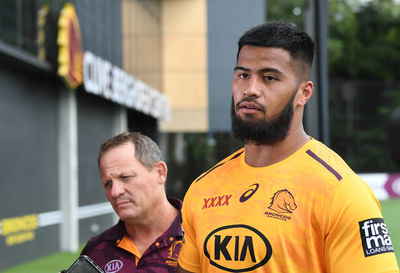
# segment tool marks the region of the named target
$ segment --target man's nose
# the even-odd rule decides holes
[[[244,90],[246,96],[253,96],[257,97],[260,96],[262,88],[262,84],[258,78],[259,77],[254,76],[249,79],[248,84],[246,90]]]
[[[122,183],[117,180],[115,180],[114,182],[113,180],[111,191],[111,196],[114,197],[119,197],[122,193],[123,195],[124,189],[124,187]]]

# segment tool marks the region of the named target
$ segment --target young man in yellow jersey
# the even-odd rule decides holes
[[[302,123],[304,108],[313,93],[314,83],[309,80],[314,51],[313,41],[306,33],[298,31],[294,25],[283,23],[269,23],[252,28],[240,38],[232,85],[232,126],[234,134],[244,142],[244,147],[231,155],[203,174],[193,182],[185,196],[183,207],[184,244],[179,256],[179,272],[248,272],[281,273],[380,273],[399,272],[390,236],[382,217],[380,205],[369,188],[335,152],[311,137],[304,131]]]

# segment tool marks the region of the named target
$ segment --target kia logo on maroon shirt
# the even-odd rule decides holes
[[[115,273],[121,270],[123,266],[123,262],[120,260],[110,260],[104,267],[104,269],[106,273]]]

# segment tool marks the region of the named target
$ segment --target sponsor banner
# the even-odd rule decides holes
[[[361,241],[362,241],[363,249],[365,257],[376,255],[388,252],[394,252],[394,250],[390,236],[387,227],[382,218],[372,218],[359,222]]]
[[[16,217],[9,218],[5,218],[0,220],[0,234],[5,237],[5,242],[6,246],[11,246],[31,241],[35,239],[35,231],[38,227],[38,216],[34,214],[30,214],[32,215],[27,215]]]
[[[371,188],[379,200],[385,200],[391,198],[400,198],[400,173],[394,173],[390,174],[386,173],[371,173],[367,174],[358,174]]]
[[[393,175],[389,175],[385,183],[384,187],[390,198],[399,198],[400,196],[400,174],[391,174]]]
[[[6,246],[13,246],[35,240],[36,236],[35,231],[39,228],[62,223],[63,220],[61,211],[51,211],[38,214],[32,214],[8,218],[0,219],[0,235],[5,237],[4,241]],[[79,207],[78,212],[78,218],[83,219],[113,213],[113,210],[109,202],[95,204]]]

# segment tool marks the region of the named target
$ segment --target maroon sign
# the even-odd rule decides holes
[[[390,198],[400,198],[400,173],[394,173],[389,175],[384,187],[388,194]]]

